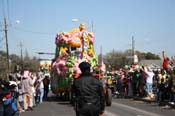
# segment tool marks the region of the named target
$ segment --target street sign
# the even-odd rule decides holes
[[[127,59],[133,59],[135,57],[133,56],[126,56]]]
[[[138,56],[136,55],[132,56],[126,56],[127,59],[134,59],[134,63],[137,63],[138,61]]]

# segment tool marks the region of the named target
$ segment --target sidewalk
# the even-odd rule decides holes
[[[148,97],[133,97],[133,100],[137,101],[141,101],[149,103],[156,103],[158,102],[154,99],[152,99]],[[170,101],[166,100],[160,104],[157,105],[162,106],[170,106],[171,108],[175,108],[175,103],[174,105],[169,103],[169,102]]]
[[[133,97],[133,100],[140,101],[142,101],[150,103],[155,103],[157,101],[154,99],[152,99],[148,97]]]

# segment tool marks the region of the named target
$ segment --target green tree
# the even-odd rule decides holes
[[[39,67],[39,59],[36,57],[34,57],[30,58],[30,57],[27,50],[26,50],[23,62],[24,68],[24,69],[27,68],[31,70],[32,71],[36,71],[34,72],[38,71]]]
[[[2,51],[0,51],[0,78],[5,78],[7,71],[7,66],[6,53]]]
[[[117,69],[129,64],[132,64],[133,60],[134,59],[130,58],[127,57],[132,55],[132,50],[130,49],[123,52],[121,51],[117,51],[113,50],[105,55],[104,54],[103,59],[105,63],[107,66],[107,70],[109,70],[109,71]],[[144,53],[145,52],[135,51],[135,53],[138,57],[139,61],[145,59],[159,59],[161,58],[157,55],[150,52]]]
[[[20,66],[22,65],[33,71],[38,71],[39,67],[39,59],[36,57],[34,57],[30,58],[28,54],[29,53],[26,53],[24,58],[22,62],[21,58],[22,57],[20,57],[15,54],[13,54],[9,55],[10,63],[10,72],[12,73],[16,72],[15,71],[16,66]],[[0,78],[5,78],[7,74],[7,63],[6,52],[2,51],[0,51]],[[20,70],[22,71],[21,67]]]
[[[126,57],[126,53],[120,51],[116,51],[114,50],[110,52],[105,55],[104,56],[104,61],[107,66],[107,70],[114,70],[124,66],[124,65],[129,63],[129,61]]]
[[[11,60],[10,65],[10,69],[13,74],[15,71],[15,67],[17,66],[21,66],[21,61],[20,57],[14,54],[13,54],[11,55],[10,56],[10,62]]]

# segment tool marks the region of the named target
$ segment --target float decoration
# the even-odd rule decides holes
[[[84,23],[83,23],[81,24],[80,24],[79,28],[75,28],[68,32],[62,32],[57,34],[56,37],[55,41],[56,47],[56,52],[55,57],[56,57],[54,62],[52,62],[52,69],[58,74],[60,78],[71,78],[74,73],[81,73],[80,68],[79,70],[78,66],[81,62],[86,61],[90,63],[93,69],[96,67],[97,59],[94,52],[94,44],[93,46],[94,40],[94,34],[87,31]]]

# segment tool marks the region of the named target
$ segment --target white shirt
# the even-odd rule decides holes
[[[40,83],[39,89],[44,89],[44,85],[43,82],[44,78],[45,78],[43,73],[41,72],[39,72],[39,78],[38,82]]]
[[[32,80],[33,84],[34,84],[37,78],[35,75]],[[32,87],[32,92],[35,93],[36,93],[35,87],[33,85]]]
[[[146,75],[146,83],[153,83],[153,78],[155,74],[151,71],[145,71]]]

